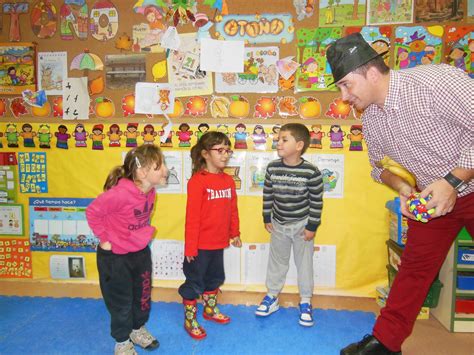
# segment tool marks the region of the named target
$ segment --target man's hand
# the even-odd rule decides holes
[[[456,202],[457,196],[457,191],[443,178],[436,181],[429,185],[420,193],[420,197],[426,198],[430,193],[433,197],[427,202],[426,207],[428,210],[435,207],[435,212],[431,215],[433,219],[434,218],[446,215],[446,214],[451,212],[454,208]]]

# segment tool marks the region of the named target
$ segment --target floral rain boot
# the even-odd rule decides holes
[[[185,329],[191,337],[198,340],[202,339],[206,337],[206,333],[204,329],[200,326],[196,318],[197,308],[197,300],[191,300],[183,299],[183,303],[185,312],[185,321],[184,325]]]
[[[217,306],[217,294],[220,289],[216,289],[212,291],[208,291],[204,292],[202,296],[204,305],[203,319],[210,320],[222,324],[226,324],[230,322],[230,318],[226,315],[222,314]]]

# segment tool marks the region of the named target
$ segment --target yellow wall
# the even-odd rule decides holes
[[[376,285],[384,284],[386,277],[387,252],[385,242],[388,237],[388,213],[384,206],[385,202],[394,197],[394,193],[384,186],[373,182],[370,177],[370,169],[365,146],[363,152],[348,152],[348,142],[343,150],[309,150],[308,154],[326,153],[345,154],[344,187],[344,199],[325,198],[322,223],[317,233],[316,244],[337,245],[336,289],[317,289],[318,292],[333,294],[345,294],[365,296],[374,295]],[[53,138],[52,148],[46,151],[49,193],[40,195],[28,194],[19,194],[19,202],[25,205],[25,221],[28,222],[28,198],[35,196],[43,197],[92,198],[100,193],[105,179],[111,167],[122,163],[122,153],[128,148],[109,148],[105,146],[105,151],[92,151],[88,142],[88,148],[74,148],[74,142],[70,139],[69,150],[57,149]],[[152,224],[158,227],[157,238],[183,240],[186,194],[160,194],[158,198]],[[239,196],[242,241],[247,242],[269,242],[269,234],[264,230],[261,215],[261,198],[252,196]],[[52,253],[35,251],[32,256],[34,279],[49,280],[49,258]],[[96,269],[94,253],[80,253],[86,260],[87,279],[96,281],[98,277]],[[5,149],[5,151],[34,151],[26,148]],[[323,146],[328,147],[329,141],[324,137]],[[57,253],[53,254],[73,255],[75,253]],[[26,223],[26,233],[30,232]],[[328,127],[323,126],[323,130],[327,131]],[[92,128],[86,125],[86,131]],[[179,283],[167,283],[173,286]],[[69,133],[73,130],[70,124]]]

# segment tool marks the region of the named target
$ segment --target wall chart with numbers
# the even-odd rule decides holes
[[[23,193],[47,193],[48,191],[46,160],[46,153],[42,152],[38,152],[36,153],[18,153],[19,158],[18,160],[20,192]]]
[[[95,252],[98,243],[98,239],[93,234],[88,225],[85,214],[85,209],[92,201],[92,199],[72,198],[29,198],[30,231],[31,249],[34,251],[53,251],[82,252]]]

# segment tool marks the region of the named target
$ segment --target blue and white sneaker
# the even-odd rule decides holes
[[[312,312],[312,308],[311,304],[307,303],[306,303],[301,304],[300,302],[299,307],[300,311],[299,324],[303,326],[309,327],[314,325],[313,317]]]
[[[258,316],[265,317],[279,310],[279,306],[278,299],[277,297],[271,297],[267,295],[266,295],[260,304],[255,313]]]

